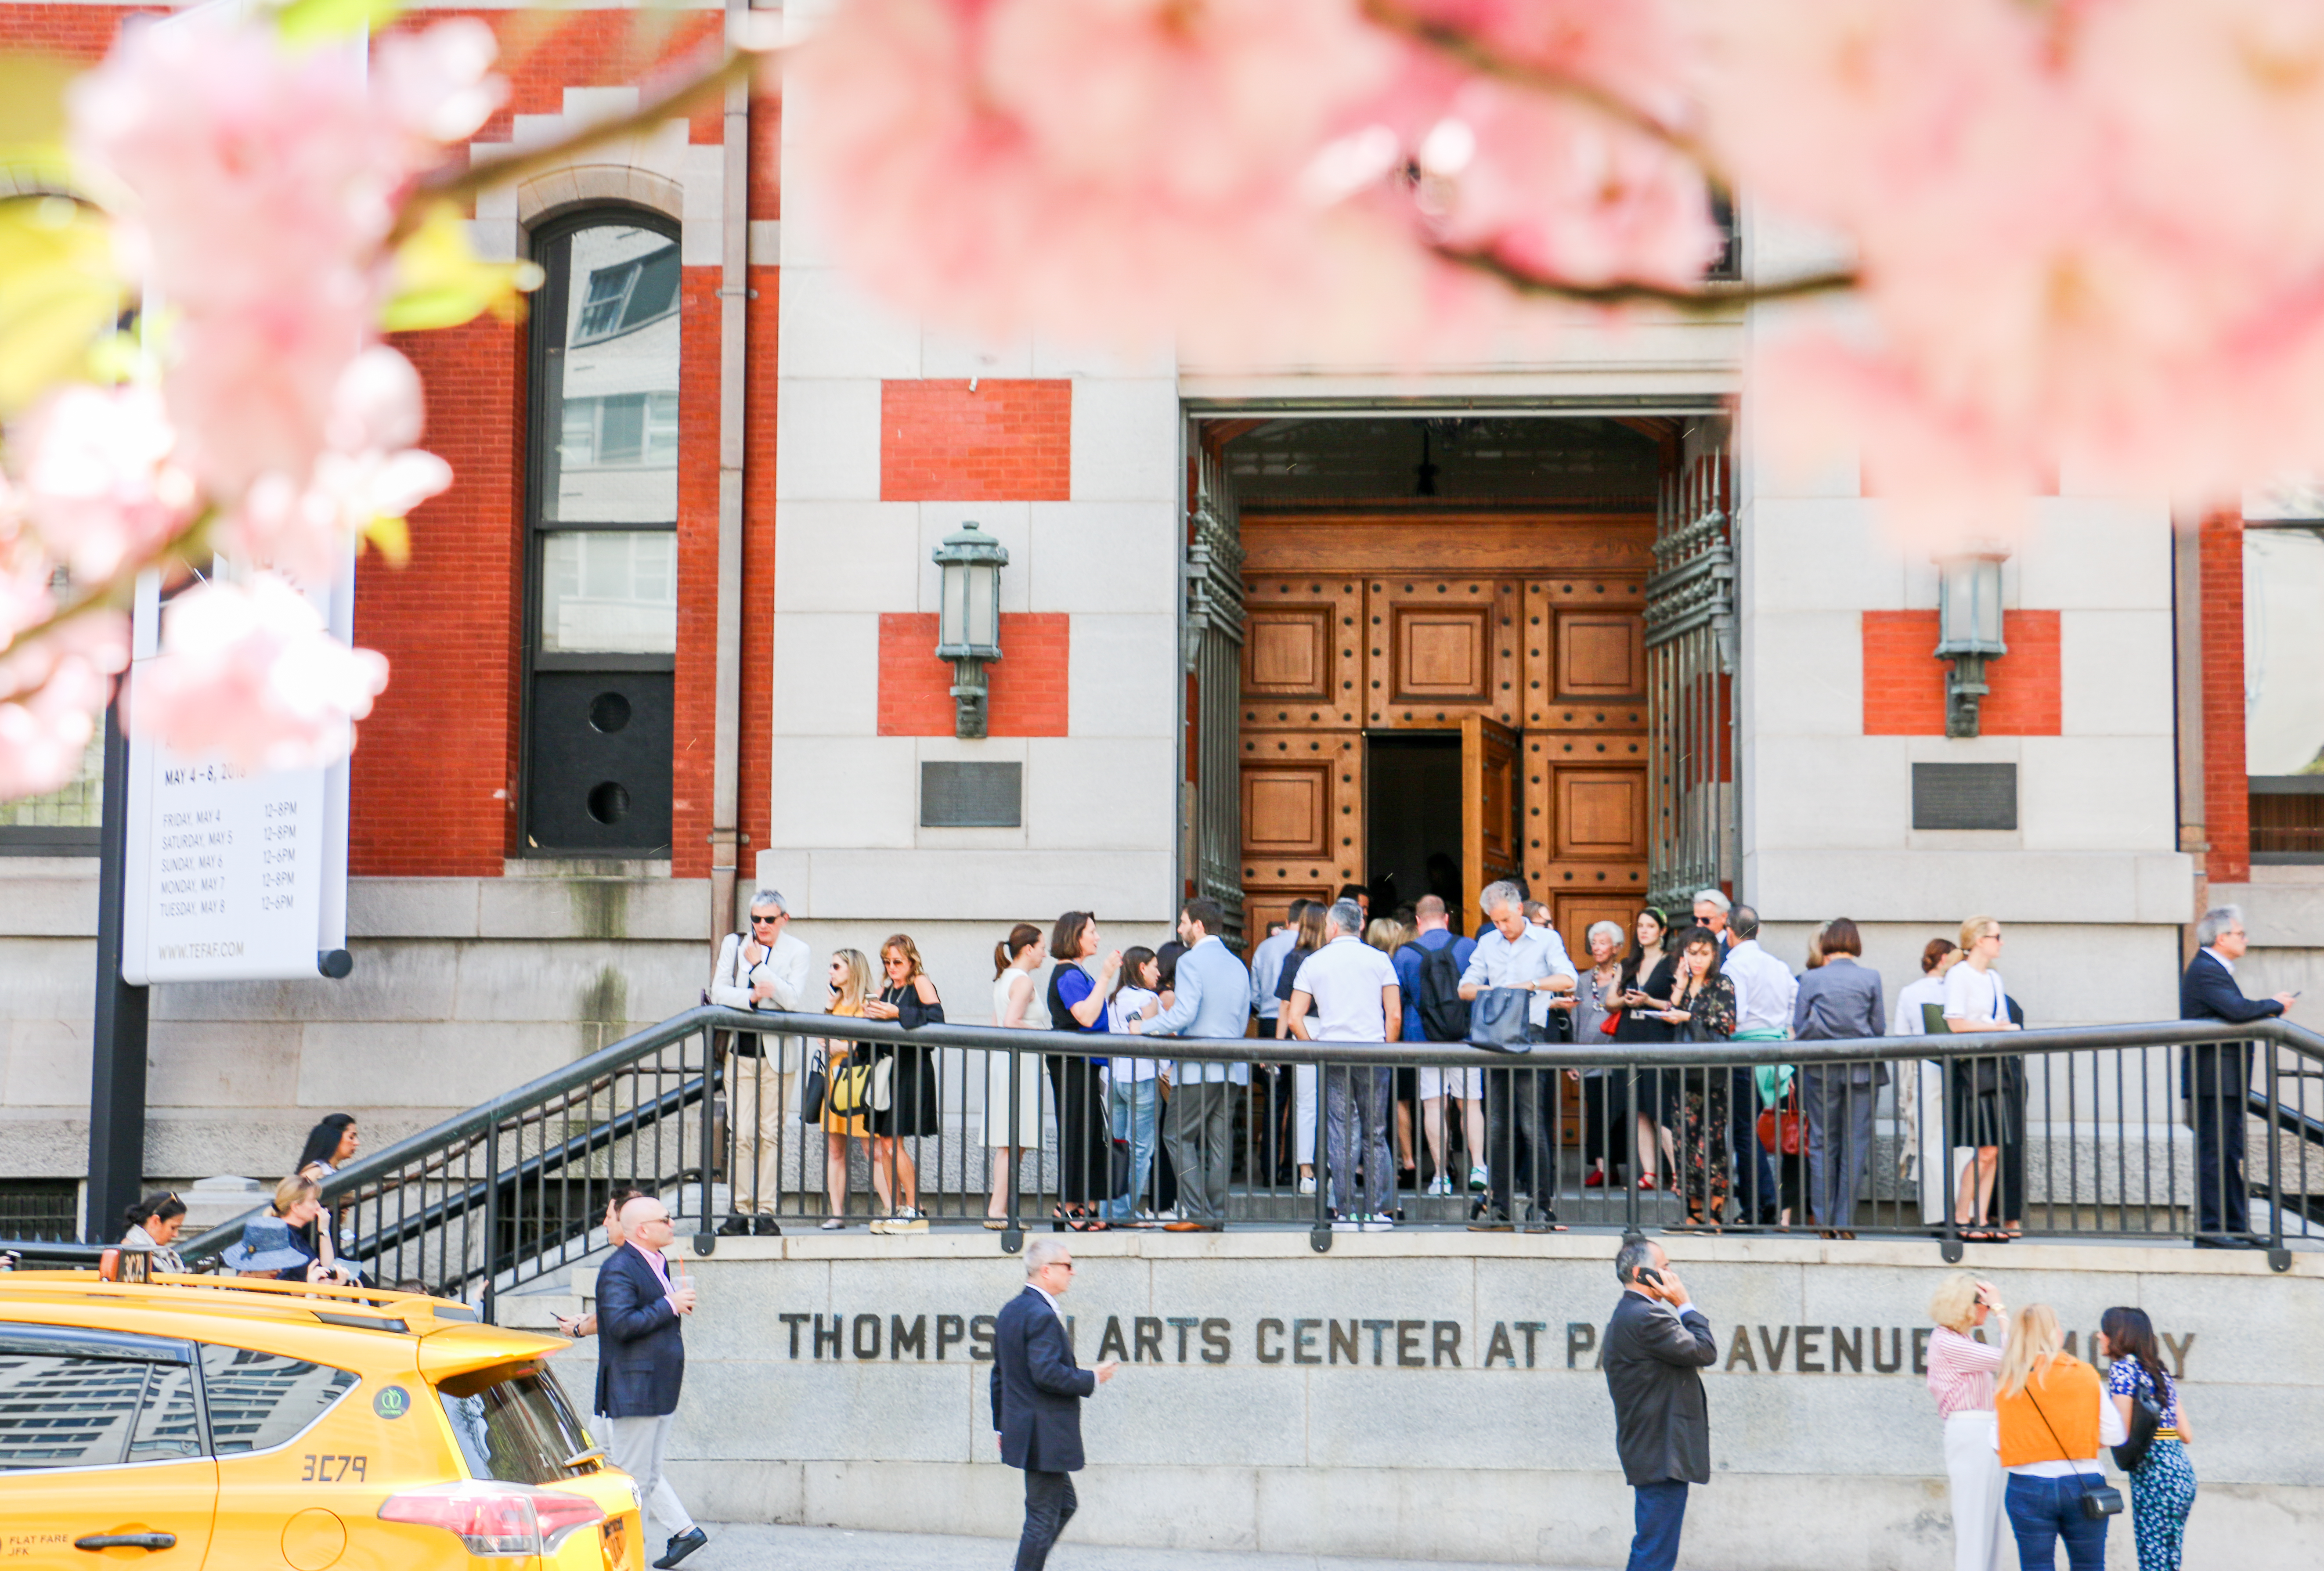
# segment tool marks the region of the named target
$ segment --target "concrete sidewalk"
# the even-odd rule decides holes
[[[885,1533],[810,1527],[704,1523],[711,1542],[684,1563],[683,1571],[1005,1571],[1013,1562],[1015,1541],[977,1537]],[[1070,1530],[1048,1560],[1055,1571],[1508,1571],[1471,1563],[1396,1561],[1311,1555],[1178,1550],[1096,1546],[1074,1542]],[[660,1553],[659,1541],[649,1546],[648,1564]]]

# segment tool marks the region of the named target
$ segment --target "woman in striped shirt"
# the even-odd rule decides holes
[[[2012,1553],[2013,1539],[2005,1512],[2005,1481],[1997,1456],[1997,1422],[1995,1410],[1995,1378],[2008,1335],[2008,1317],[1993,1285],[1956,1272],[1938,1285],[1929,1309],[1936,1326],[1927,1350],[1927,1383],[1944,1424],[1944,1447],[1954,1524],[1956,1571],[2000,1571]],[[1990,1323],[1995,1329],[1992,1342],[1978,1341],[1969,1334],[1972,1328]]]

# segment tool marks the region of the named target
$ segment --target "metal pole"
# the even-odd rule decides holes
[[[1023,1056],[1013,1052],[1009,1054],[1008,1146],[1002,1164],[1008,1187],[1006,1223],[1001,1240],[1003,1253],[1013,1254],[1021,1252],[1025,1240],[1020,1208],[1021,1176],[1020,1166],[1023,1157],[1020,1098]]]
[[[143,1177],[143,1139],[147,1079],[149,988],[128,985],[122,977],[125,862],[129,799],[129,747],[121,730],[117,703],[106,711],[87,1211],[84,1236],[89,1242],[109,1242],[124,1211],[139,1199]]]
[[[496,1272],[498,1254],[498,1226],[500,1212],[499,1176],[500,1169],[499,1151],[500,1124],[496,1121],[485,1130],[485,1173],[481,1315],[486,1324],[496,1324]]]
[[[715,1143],[715,1103],[719,1082],[714,1030],[706,1025],[700,1035],[704,1052],[701,1106],[700,1193],[699,1226],[694,1241],[696,1254],[706,1257],[715,1253],[716,1239],[712,1217],[713,1160]]]
[[[2261,1048],[2265,1052],[2267,1115],[2265,1123],[2270,1215],[2268,1256],[2272,1270],[2280,1272],[2290,1270],[2291,1256],[2283,1243],[2283,1212],[2284,1199],[2281,1168],[2279,1063],[2275,1045],[2268,1043]],[[2247,1117],[2247,1108],[2238,1105],[2236,1117]],[[2247,1093],[2238,1102],[2247,1102]],[[2247,1071],[2244,1086],[2249,1086]]]
[[[1316,1066],[1317,1089],[1314,1153],[1316,1184],[1316,1211],[1311,1229],[1311,1248],[1317,1253],[1326,1253],[1332,1248],[1333,1230],[1329,1204],[1331,1191],[1328,1140],[1328,1107],[1330,1089],[1330,1066],[1319,1061]]]

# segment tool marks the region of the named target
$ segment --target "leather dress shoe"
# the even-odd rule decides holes
[[[753,1236],[779,1236],[781,1230],[774,1217],[760,1214],[752,1218],[751,1233]]]
[[[716,1229],[717,1236],[748,1236],[752,1231],[752,1220],[749,1216],[740,1213],[730,1213],[720,1223]]]

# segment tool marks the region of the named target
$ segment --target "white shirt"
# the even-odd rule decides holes
[[[1117,1034],[1131,1034],[1130,1018],[1148,1005],[1156,1002],[1157,994],[1139,987],[1123,986],[1107,1005],[1109,1032]],[[1158,1070],[1159,1061],[1153,1059],[1128,1059],[1115,1056],[1110,1060],[1108,1073],[1112,1083],[1120,1084],[1154,1079]]]
[[[1947,1017],[2006,1023],[2008,1019],[2006,986],[1998,970],[1981,971],[1965,960],[1955,965],[1946,978],[1943,1013]]]
[[[1045,1290],[1028,1281],[1027,1286],[1041,1297],[1050,1309],[1061,1326],[1065,1324],[1065,1318],[1057,1300]]]
[[[1924,975],[1901,990],[1897,997],[1891,1035],[1911,1035],[1926,1034],[1923,1007],[1926,1004],[1939,1004],[1941,1015],[1947,997],[1947,978]]]
[[[1284,961],[1296,942],[1296,928],[1286,928],[1262,940],[1252,949],[1250,962],[1256,1007],[1259,1019],[1277,1020],[1281,1002],[1276,996]]]
[[[1494,925],[1477,942],[1460,982],[1460,987],[1524,987],[1536,980],[1561,976],[1579,980],[1561,939],[1554,929],[1527,925],[1513,943]],[[1529,1017],[1536,1026],[1547,1025],[1552,995],[1541,991],[1529,999]]]
[[[1351,935],[1342,935],[1303,960],[1295,986],[1296,993],[1306,993],[1313,1002],[1307,1016],[1307,1034],[1314,1041],[1384,1043],[1387,1039],[1382,988],[1398,985],[1390,957]]]
[[[1732,944],[1721,962],[1721,971],[1734,982],[1737,997],[1736,1033],[1750,1030],[1774,1030],[1786,1038],[1792,1031],[1798,982],[1784,963],[1766,953],[1756,939]]]

